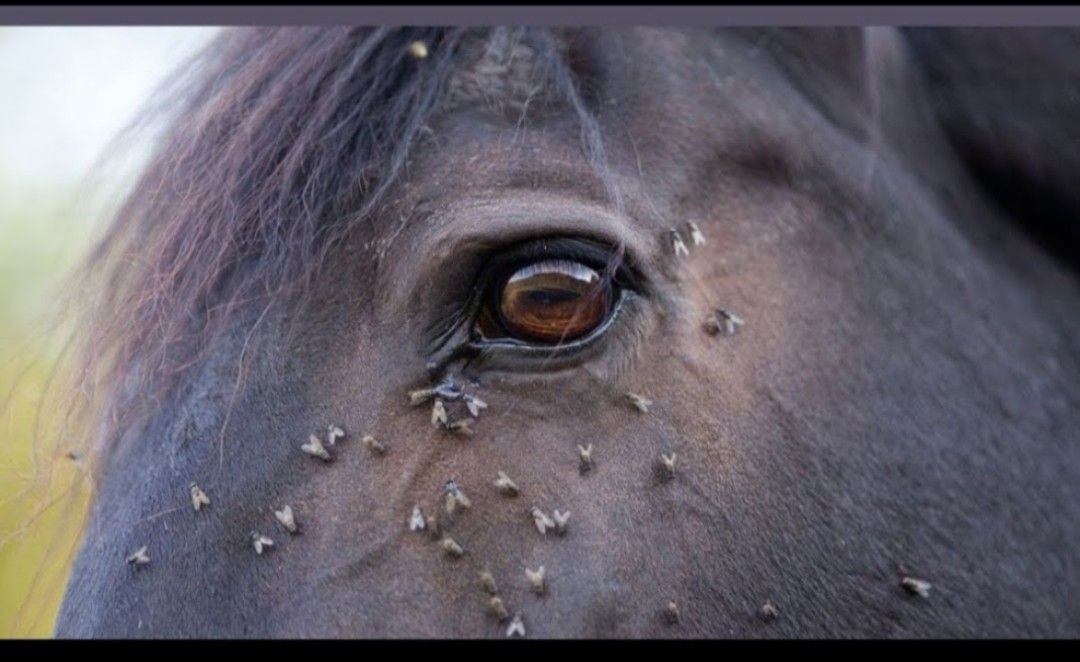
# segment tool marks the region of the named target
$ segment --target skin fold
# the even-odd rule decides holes
[[[1077,280],[1069,265],[1051,257],[974,178],[943,127],[909,40],[898,30],[683,30],[636,28],[586,30],[574,66],[585,77],[603,146],[603,169],[585,149],[574,113],[517,81],[518,69],[462,71],[373,222],[359,227],[328,253],[309,309],[301,318],[278,306],[260,318],[270,340],[251,356],[239,389],[236,364],[261,307],[244,310],[227,336],[151,418],[127,431],[110,455],[55,632],[59,637],[505,637],[507,624],[490,616],[478,573],[489,569],[510,614],[520,614],[529,637],[785,637],[1076,636],[1079,632],[1080,399]],[[518,242],[546,236],[579,236],[622,247],[635,270],[634,295],[603,335],[578,356],[542,362],[494,351],[452,371],[478,380],[472,390],[487,403],[465,438],[431,426],[430,403],[411,408],[407,392],[432,384],[427,365],[438,350],[434,332],[462,308],[483,260]],[[465,555],[450,559],[431,536],[407,527],[414,505],[430,516],[444,510],[444,484],[453,478],[472,502],[445,524]],[[304,454],[299,446],[332,423],[347,431],[328,464]],[[565,536],[537,532],[532,507],[571,512]],[[719,307],[746,321],[733,335],[705,333],[705,319]],[[289,536],[272,517],[286,503],[292,507],[301,532]],[[931,583],[927,598],[910,595],[899,584],[905,575]],[[187,494],[194,480],[213,504],[195,513]],[[521,488],[511,499],[492,484],[501,470]],[[543,565],[546,594],[533,594],[526,573]],[[580,473],[577,445],[592,444],[593,470]],[[147,544],[152,563],[132,568],[123,559]],[[275,548],[257,556],[250,532],[271,536]],[[674,477],[662,481],[660,456],[677,453]],[[506,106],[468,92],[476,87],[502,90]],[[690,254],[675,255],[668,230],[677,228]],[[626,401],[628,391],[654,402],[644,413]],[[380,457],[361,444],[367,433],[387,447]],[[691,243],[688,220],[699,226],[706,243]],[[663,617],[669,600],[680,608],[677,624]],[[517,121],[531,95],[536,113]],[[761,618],[767,601],[779,615]],[[274,334],[287,321],[294,334]]]

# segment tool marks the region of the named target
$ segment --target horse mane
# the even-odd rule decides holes
[[[476,95],[508,99],[522,90],[492,81],[521,78],[522,46],[530,55],[530,71],[542,71],[548,88],[581,118],[583,149],[595,161],[603,159],[597,128],[562,41],[550,30],[512,29],[337,27],[244,29],[223,32],[169,84],[173,88],[153,112],[165,119],[165,130],[145,168],[83,264],[74,272],[79,312],[77,390],[93,413],[91,451],[98,453],[139,417],[151,412],[235,325],[240,312],[289,300],[302,307],[329,251],[358,227],[367,231],[428,122],[442,102],[457,105]],[[500,68],[492,49],[512,53],[511,64]],[[427,46],[423,58],[409,48],[417,41]]]

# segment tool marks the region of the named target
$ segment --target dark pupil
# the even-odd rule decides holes
[[[539,304],[550,304],[563,303],[577,299],[581,296],[578,292],[574,292],[563,290],[544,289],[546,290],[534,290],[527,293],[527,295],[532,302]]]

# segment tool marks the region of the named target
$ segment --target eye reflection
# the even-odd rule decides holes
[[[479,331],[487,338],[497,337],[502,334],[524,342],[552,344],[573,340],[587,334],[604,322],[609,313],[613,299],[611,282],[595,270],[579,262],[568,260],[554,259],[537,262],[519,269],[506,279],[478,321]]]

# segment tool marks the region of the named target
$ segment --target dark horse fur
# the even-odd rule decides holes
[[[537,637],[1080,636],[1080,298],[1077,286],[1080,38],[1075,30],[712,29],[304,29],[232,30],[211,46],[163,108],[172,125],[81,277],[98,292],[86,311],[84,376],[96,389],[98,494],[55,631],[60,637],[215,636],[505,636],[477,576],[488,569],[507,608]],[[488,260],[524,241],[582,237],[618,247],[634,274],[634,294],[595,343],[538,360],[512,348],[492,348],[468,358],[467,370],[487,404],[470,439],[446,434],[405,396],[442,376],[443,351]],[[454,559],[430,536],[407,527],[413,507],[442,513],[443,485],[453,478],[473,503],[442,524],[465,553]],[[299,446],[334,423],[347,430],[328,464],[303,454]],[[537,532],[531,507],[572,513],[565,537]],[[704,333],[702,322],[718,307],[746,320],[733,335]],[[299,535],[283,532],[270,512],[288,503],[297,515]],[[517,482],[522,494],[509,499],[491,484],[500,470]],[[543,565],[547,591],[535,596],[524,571]],[[195,513],[187,492],[195,481],[212,503]],[[659,457],[677,453],[674,477],[658,479]],[[577,445],[592,444],[593,470],[580,472]],[[903,590],[908,576],[931,583],[925,598]],[[274,548],[255,554],[251,531],[274,538]],[[627,391],[654,401],[646,413],[627,405]],[[683,233],[690,255],[673,253],[671,228]],[[150,564],[126,565],[126,556],[146,545]],[[366,433],[384,443],[382,457],[360,445]],[[690,220],[704,232],[704,245],[689,242]]]

